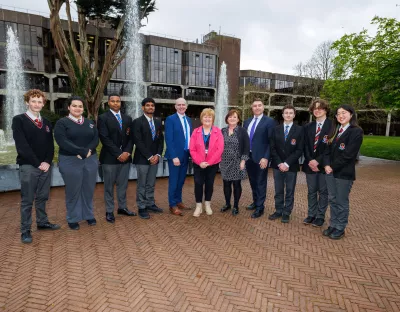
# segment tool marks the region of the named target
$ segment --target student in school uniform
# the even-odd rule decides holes
[[[51,123],[39,114],[46,102],[45,94],[41,91],[36,89],[31,89],[24,94],[24,99],[28,108],[26,113],[14,116],[12,122],[12,126],[13,136],[17,152],[17,163],[19,167],[21,187],[21,206],[20,210],[21,216],[21,243],[32,243],[31,231],[33,202],[35,202],[37,230],[58,230],[60,226],[49,222],[45,207],[49,196],[51,177],[51,166],[54,153],[54,144]]]
[[[151,98],[146,98],[142,100],[142,107],[143,115],[133,121],[132,126],[134,144],[136,145],[135,154],[133,160],[137,170],[137,187],[136,198],[139,217],[143,219],[150,219],[149,212],[156,213],[162,213],[164,210],[156,205],[154,196],[155,190],[156,178],[158,166],[164,147],[164,138],[161,126],[161,120],[154,119],[155,105],[155,101]]]
[[[93,211],[93,198],[97,175],[98,165],[98,160],[96,154],[96,148],[99,142],[98,131],[94,121],[87,119],[82,116],[84,109],[84,102],[82,98],[78,96],[71,96],[67,101],[69,115],[57,121],[54,131],[54,135],[59,148],[59,169],[65,183],[65,197],[67,213],[67,221],[71,230],[79,230],[79,221],[86,220],[89,226],[96,225],[96,221]]]
[[[275,190],[275,207],[276,211],[268,217],[271,221],[280,218],[282,223],[288,223],[294,204],[294,196],[297,177],[297,173],[299,170],[299,159],[303,152],[304,137],[303,128],[293,123],[295,117],[296,111],[294,106],[289,104],[283,107],[282,114],[285,123],[274,128],[270,139],[272,160],[271,165],[273,171]]]
[[[324,166],[326,174],[326,180],[328,191],[328,199],[330,207],[331,218],[329,227],[323,231],[323,235],[333,239],[341,239],[345,234],[345,230],[348,223],[349,211],[349,194],[355,179],[355,165],[357,158],[363,139],[363,130],[357,125],[357,117],[354,108],[345,104],[338,107],[336,111],[337,126],[335,131],[329,140],[329,147],[324,154]]]
[[[325,221],[325,215],[328,205],[328,192],[326,184],[325,173],[323,162],[324,152],[328,145],[328,138],[332,130],[332,121],[326,116],[329,112],[329,105],[324,99],[315,99],[309,107],[309,112],[313,114],[316,120],[308,124],[304,128],[304,160],[302,170],[306,175],[308,191],[308,213],[303,222],[305,225],[311,224],[315,227],[321,227]]]
[[[126,193],[128,185],[130,165],[132,158],[131,156],[133,147],[131,128],[132,118],[121,112],[121,97],[117,94],[110,94],[108,98],[108,105],[110,109],[106,112],[99,116],[97,125],[100,139],[102,146],[99,159],[102,166],[104,185],[104,196],[106,212],[106,221],[110,223],[115,223],[114,208],[114,186],[116,183],[116,187],[118,202],[118,208],[117,212],[119,215],[134,216],[137,214],[127,209],[127,204]]]

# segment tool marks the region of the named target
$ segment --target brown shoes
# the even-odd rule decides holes
[[[182,202],[181,202],[176,205],[180,210],[190,210],[190,208],[185,206]]]
[[[179,216],[183,216],[183,213],[182,212],[178,207],[174,206],[175,207],[170,207],[169,209],[171,213],[171,214]]]

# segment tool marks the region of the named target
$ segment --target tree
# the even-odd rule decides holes
[[[375,36],[370,36],[366,29],[357,34],[356,33],[345,35],[340,39],[334,42],[333,48],[337,50],[338,54],[334,60],[334,68],[332,78],[328,80],[325,84],[323,92],[330,100],[333,105],[338,105],[344,103],[350,103],[359,108],[377,107],[389,109],[396,107],[400,107],[400,22],[393,18],[386,18],[374,17],[370,23],[377,26],[377,31]]]
[[[62,66],[68,75],[74,93],[83,97],[86,101],[88,115],[92,118],[96,119],[105,88],[116,68],[126,56],[127,48],[124,44],[124,38],[126,22],[125,12],[128,5],[128,0],[48,0],[50,11],[50,28],[55,46]],[[113,30],[113,36],[110,40],[104,56],[99,54],[100,23],[107,23]],[[140,20],[147,18],[149,14],[155,11],[155,0],[137,0],[141,15]],[[78,17],[78,24],[74,24],[71,13],[71,5],[72,1],[76,4]],[[93,40],[88,39],[88,24],[95,27],[95,32]],[[65,5],[67,24],[60,19],[60,9]]]

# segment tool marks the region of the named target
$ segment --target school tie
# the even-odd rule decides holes
[[[336,141],[338,141],[338,140],[342,134],[343,130],[343,128],[340,128],[340,129],[336,138]]]
[[[81,121],[83,120],[79,119],[77,120],[78,124],[81,124]]]
[[[183,118],[184,119],[185,129],[185,151],[189,149],[189,136],[188,123],[186,118],[186,114]]]
[[[289,130],[289,125],[286,125],[285,127],[284,136],[286,142],[288,136]]]
[[[119,126],[122,131],[122,121],[121,117],[119,113],[115,114],[115,115],[119,123]]]
[[[152,118],[149,122],[151,130],[152,138],[154,142],[155,136],[155,128],[153,123],[153,119]]]
[[[314,143],[314,152],[316,152],[318,142],[320,133],[321,131],[321,123],[318,123],[318,127],[316,133]]]
[[[34,120],[37,127],[41,128],[42,126],[42,124],[41,120],[37,119]]]
[[[252,127],[250,131],[250,137],[249,135],[250,143],[250,152],[252,149],[252,140],[254,135],[257,122],[258,117],[254,117],[254,121]]]

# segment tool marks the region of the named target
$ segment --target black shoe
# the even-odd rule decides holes
[[[313,221],[312,226],[315,227],[319,227],[323,226],[324,222],[324,219],[320,218],[317,218]]]
[[[89,219],[91,220],[87,220],[88,225],[91,226],[95,226],[97,224],[96,219]]]
[[[61,226],[57,224],[52,224],[49,222],[42,224],[37,224],[37,230],[57,230],[61,228]]]
[[[336,240],[341,239],[345,234],[345,230],[341,230],[335,229],[329,236],[329,238]]]
[[[145,219],[149,219],[150,217],[149,213],[148,213],[147,209],[139,209],[138,212],[140,218]]]
[[[126,208],[124,209],[119,209],[118,208],[117,213],[120,214],[128,216],[134,216],[138,215],[134,212],[130,211]]]
[[[283,214],[279,213],[276,212],[268,216],[268,219],[271,220],[275,220],[282,217],[282,215]]]
[[[255,210],[256,208],[255,204],[253,203],[252,202],[249,206],[248,205],[246,209],[249,210]]]
[[[79,227],[79,223],[68,223],[68,227],[69,225],[70,229],[75,230],[79,230],[80,226]]]
[[[106,212],[106,221],[112,223],[116,222],[115,221],[115,217],[113,212],[109,213],[110,212]]]
[[[232,210],[232,215],[235,216],[239,214],[239,208],[238,207],[234,207]]]
[[[163,213],[163,209],[158,207],[158,206],[154,204],[151,206],[145,208],[150,212],[159,213]]]
[[[25,244],[27,244],[32,243],[32,239],[31,232],[29,231],[25,231],[27,232],[21,233],[21,242]]]
[[[335,228],[329,226],[326,230],[324,230],[322,234],[324,235],[322,236],[330,236],[335,230]]]
[[[224,205],[220,210],[221,212],[225,212],[231,209],[231,206],[229,205]]]
[[[251,215],[251,218],[257,218],[261,217],[264,213],[264,211],[259,209],[255,209],[257,210]]]
[[[312,224],[314,222],[315,218],[315,217],[308,216],[308,217],[303,220],[303,223],[307,225],[310,224]]]
[[[282,217],[281,222],[284,223],[289,223],[290,217],[290,215],[283,214]]]

